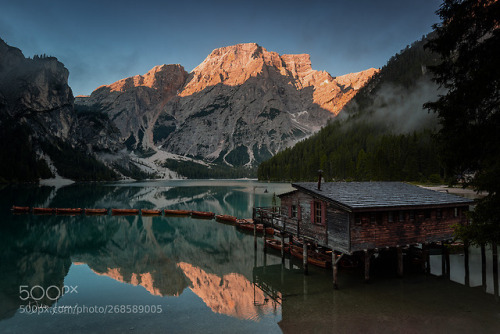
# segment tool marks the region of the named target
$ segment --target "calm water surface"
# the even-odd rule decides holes
[[[291,190],[289,184],[271,184],[252,181],[196,181],[192,180],[103,184],[77,184],[59,188],[40,186],[11,186],[0,189],[0,333],[187,333],[294,333],[298,332],[373,333],[432,333],[457,331],[461,333],[498,333],[500,329],[500,305],[494,291],[491,252],[488,248],[486,285],[482,286],[480,252],[474,248],[470,250],[470,286],[464,286],[464,254],[452,254],[450,280],[441,277],[441,258],[439,254],[431,256],[432,275],[426,276],[408,267],[403,279],[395,279],[395,270],[374,272],[372,284],[364,284],[362,273],[352,270],[341,270],[339,276],[340,290],[333,291],[330,270],[311,267],[308,276],[302,275],[301,262],[287,258],[283,265],[278,252],[263,253],[263,238],[258,238],[258,248],[254,250],[254,236],[213,220],[199,220],[186,217],[97,216],[13,215],[9,210],[12,205],[51,207],[162,208],[201,210],[234,215],[240,218],[251,217],[252,206],[271,206],[273,195]],[[61,290],[66,292],[58,297]]]

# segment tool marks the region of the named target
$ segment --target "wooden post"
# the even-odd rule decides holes
[[[492,243],[491,248],[492,246],[493,274],[493,280],[494,292],[495,300],[498,300],[499,294],[499,286],[498,279],[499,281],[498,270],[498,252],[497,245],[496,243]]]
[[[264,272],[266,271],[267,263],[267,252],[264,251],[263,256],[263,262]]]
[[[338,272],[338,265],[334,249],[332,249],[332,258],[333,276],[333,281],[334,289],[338,290],[338,282],[337,278]]]
[[[397,247],[397,250],[398,274],[399,277],[403,277],[403,254],[402,249],[401,247]]]
[[[305,240],[303,243],[303,260],[304,274],[307,275],[308,273],[308,250],[307,243]]]
[[[470,280],[469,261],[469,243],[468,241],[464,241],[464,268],[465,274],[464,281],[466,286],[469,287],[470,285]]]
[[[431,270],[430,253],[430,247],[428,244],[428,246],[425,257],[426,265],[426,274],[430,275],[431,274]]]
[[[487,282],[486,284],[487,279],[486,274],[486,255],[485,244],[481,244],[481,256],[482,274],[482,287],[485,292],[486,292],[487,286]]]
[[[254,248],[254,267],[257,267],[257,250],[258,249]]]
[[[446,278],[449,279],[450,279],[450,259],[448,246],[447,248],[445,244],[445,255],[446,273]]]
[[[441,241],[441,259],[442,275],[440,276],[445,277],[446,273],[446,265],[445,252],[445,248],[444,241]]]
[[[255,220],[254,223],[254,248],[257,249],[257,230]]]
[[[284,263],[285,259],[285,238],[284,233],[281,233],[281,253],[282,263]]]
[[[371,256],[370,251],[366,250],[365,251],[365,283],[368,283],[370,279],[370,260]]]
[[[422,247],[424,249],[423,252],[423,256],[424,264],[423,264],[425,271],[426,274],[429,275],[431,271],[430,260],[430,254],[429,250],[430,246],[429,244],[423,244]]]

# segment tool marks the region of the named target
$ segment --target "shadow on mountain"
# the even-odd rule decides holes
[[[177,96],[170,101],[165,108],[166,112],[159,116],[153,131],[156,145],[163,145],[166,151],[198,158],[203,158],[216,163],[228,163],[234,166],[254,165],[269,158],[276,153],[319,130],[334,115],[329,111],[322,108],[314,100],[314,86],[296,89],[298,83],[290,76],[283,76],[276,68],[265,66],[264,71],[246,80],[243,84],[234,86],[219,84],[207,87],[200,91],[187,96]],[[190,76],[185,86],[189,84]]]

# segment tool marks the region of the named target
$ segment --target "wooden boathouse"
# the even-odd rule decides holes
[[[303,240],[304,269],[307,274],[308,244],[332,249],[333,279],[337,286],[337,264],[343,255],[363,255],[365,266],[365,280],[369,280],[370,260],[372,254],[382,249],[393,249],[397,250],[398,266],[398,274],[403,275],[403,250],[413,246],[421,247],[425,257],[426,246],[433,243],[446,242],[453,239],[454,224],[467,224],[466,212],[474,201],[451,194],[439,192],[400,182],[330,182],[322,184],[318,182],[293,183],[294,191],[278,195],[282,204],[276,208],[254,208],[253,217],[255,222],[270,226],[281,232],[281,245],[285,245],[285,237],[297,237]]]

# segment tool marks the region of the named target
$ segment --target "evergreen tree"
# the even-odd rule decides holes
[[[500,112],[500,2],[493,0],[445,0],[437,12],[443,22],[434,27],[438,35],[427,44],[428,48],[442,57],[442,63],[432,68],[436,82],[448,89],[448,93],[436,101],[425,105],[437,113],[442,127],[439,133],[442,154],[448,172],[452,175],[471,176],[465,177],[466,185],[473,185],[476,190],[489,192],[487,197],[479,201],[472,215],[472,222],[470,226],[458,230],[460,237],[475,243],[500,242]]]

